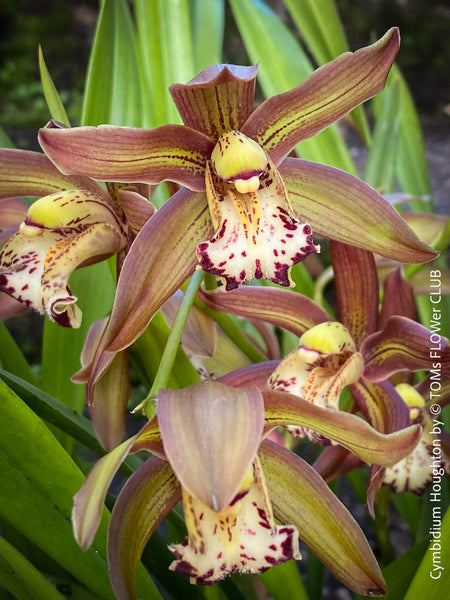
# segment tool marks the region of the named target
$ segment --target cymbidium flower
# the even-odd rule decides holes
[[[323,406],[336,417],[340,412],[339,403],[342,390],[348,385],[352,396],[365,419],[381,432],[392,432],[410,424],[410,410],[389,379],[396,373],[407,380],[414,371],[431,369],[429,330],[404,314],[410,314],[412,291],[396,270],[386,278],[382,309],[378,315],[379,293],[375,262],[372,253],[332,241],[331,251],[335,282],[339,322],[333,322],[325,311],[304,296],[284,290],[248,288],[234,291],[226,295],[214,291],[202,292],[202,299],[213,308],[238,314],[245,317],[260,318],[300,335],[299,348],[292,351],[268,375],[268,387],[297,395],[318,406]],[[288,427],[295,433],[327,444],[326,436],[304,428]],[[442,369],[447,370],[450,364],[450,348],[447,340],[442,337]],[[373,479],[377,484],[370,488],[369,509],[383,473],[373,468]]]
[[[387,465],[393,464],[413,449],[421,433],[417,425],[389,435],[380,434],[359,417],[344,412],[331,421],[328,411],[289,394],[270,391],[262,392],[256,387],[234,387],[218,382],[203,382],[181,390],[159,390],[157,416],[146,424],[140,432],[117,447],[95,465],[75,499],[73,518],[75,536],[82,548],[90,545],[101,517],[103,501],[114,474],[128,453],[146,450],[153,453],[134,473],[121,491],[113,509],[109,530],[108,553],[113,588],[119,600],[136,599],[135,575],[144,546],[159,523],[182,498],[188,535],[184,542],[169,546],[176,558],[169,568],[188,575],[193,583],[204,584],[213,583],[235,572],[259,573],[274,565],[299,556],[298,535],[304,540],[336,576],[353,589],[363,594],[379,595],[383,593],[384,583],[376,562],[359,526],[317,473],[299,456],[263,438],[274,428],[285,423],[311,427],[336,440],[361,458]]]
[[[399,32],[393,28],[378,42],[353,54],[348,52],[319,69],[307,80],[294,89],[267,100],[255,109],[253,103],[257,67],[218,65],[207,68],[186,85],[176,84],[169,89],[185,125],[165,125],[152,130],[108,126],[41,130],[39,139],[44,151],[63,172],[84,174],[99,180],[155,184],[167,180],[183,185],[140,232],[124,264],[104,344],[111,352],[124,348],[136,339],[162,304],[197,267],[219,276],[230,290],[253,278],[265,278],[284,285],[290,285],[289,268],[315,250],[310,228],[322,235],[338,239],[407,261],[422,262],[436,255],[416,237],[392,207],[374,190],[349,174],[323,165],[286,157],[298,142],[314,135],[381,90],[399,45]]]
[[[154,211],[154,207],[135,188],[114,186],[108,190],[90,177],[64,175],[42,154],[25,150],[0,149],[0,205],[9,208],[2,211],[1,227],[14,216],[18,217],[1,236],[5,238],[0,244],[0,289],[27,307],[47,316],[58,324],[70,327],[79,327],[81,320],[81,312],[69,287],[68,280],[74,269],[101,261],[113,254],[120,254]],[[28,209],[25,214],[18,210],[17,196],[40,197]]]
[[[42,196],[28,208],[25,218],[18,229],[10,229],[9,239],[4,243],[0,253],[0,289],[30,308],[63,326],[78,327],[81,321],[81,312],[76,303],[77,299],[69,288],[68,279],[74,269],[103,260],[112,254],[121,252],[125,248],[128,239],[127,222],[121,210],[102,186],[88,177],[63,176],[44,155],[27,151],[2,149],[0,153],[0,196],[6,204],[11,196]]]
[[[443,477],[450,474],[449,434],[443,431],[444,424],[439,417],[434,417],[430,411],[430,406],[436,407],[447,404],[450,400],[447,394],[443,394],[440,403],[433,402],[432,398],[426,403],[419,390],[406,383],[401,383],[396,386],[396,390],[400,395],[409,409],[410,423],[419,423],[422,427],[422,435],[420,441],[411,453],[392,467],[385,468],[382,477],[382,482],[396,492],[409,491],[417,495],[422,495],[425,489],[434,481],[439,481]],[[429,388],[425,389],[431,382],[426,380],[418,387],[429,394]]]

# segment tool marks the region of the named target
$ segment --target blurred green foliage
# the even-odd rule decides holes
[[[79,123],[85,74],[99,3],[95,0],[2,0],[0,16],[0,125],[8,129],[9,124],[14,124],[16,137],[17,128],[34,130],[48,120],[48,113],[39,79],[37,47],[41,43],[45,58],[59,91],[62,100],[75,125]],[[420,111],[439,115],[448,99],[448,87],[444,84],[448,79],[450,48],[450,13],[447,2],[439,0],[336,0],[352,48],[363,46],[378,34],[393,25],[398,25],[402,33],[402,48],[397,62],[404,73]],[[246,61],[245,51],[235,27],[225,27],[224,59],[233,62]],[[287,24],[291,24],[284,3],[279,0],[265,0]],[[227,23],[232,25],[233,19],[227,6]],[[26,138],[14,140],[21,146],[28,143]]]

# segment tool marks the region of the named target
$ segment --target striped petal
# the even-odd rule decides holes
[[[346,326],[358,347],[364,339],[376,329],[377,323],[379,297],[377,273],[373,253],[331,240],[330,246],[336,293],[339,320]],[[364,283],[361,285],[361,274],[364,274]]]
[[[438,334],[434,334],[422,325],[406,317],[398,316],[391,316],[384,329],[369,336],[362,344],[361,351],[364,356],[365,362],[364,377],[372,381],[381,381],[398,371],[405,370],[416,371],[422,369],[431,369],[433,361],[432,354],[433,347],[438,349],[442,368],[448,368],[450,364],[450,349],[448,339]]]
[[[136,579],[141,555],[149,538],[159,524],[181,499],[181,492],[180,487],[170,466],[167,462],[155,456],[151,456],[135,472],[128,480],[119,495],[112,512],[108,538],[108,560],[112,586],[117,600],[137,600]]]
[[[345,53],[317,70],[304,82],[292,90],[268,99],[255,110],[241,129],[243,133],[257,141],[277,164],[302,140],[313,136],[342,117],[358,105],[382,91],[389,71],[399,48],[399,30],[393,27],[379,41],[372,45],[352,53]]]
[[[417,424],[410,427],[405,424],[401,430],[386,435],[382,434],[360,417],[343,411],[332,411],[310,403],[301,398],[285,392],[268,390],[262,390],[265,404],[266,433],[275,427],[291,425],[312,429],[350,450],[365,462],[387,466],[391,466],[403,458],[412,451],[420,438],[421,429]]]
[[[200,132],[178,125],[165,125],[152,130],[147,130],[130,127],[119,127],[108,125],[102,125],[98,127],[88,127],[61,129],[44,128],[39,131],[39,141],[46,154],[64,173],[88,175],[94,179],[103,181],[136,182],[155,184],[166,180],[175,182],[197,191],[204,190],[204,178],[205,164],[214,146],[214,142]]]
[[[9,228],[16,227],[23,221],[27,214],[28,206],[19,198],[9,198],[1,200],[0,204],[0,230],[4,230]],[[1,241],[0,246],[1,248]]]
[[[258,319],[286,329],[296,335],[300,336],[308,329],[321,322],[328,321],[330,318],[327,312],[305,295],[289,290],[270,287],[244,286],[225,294],[220,290],[201,290],[199,295],[204,302],[213,309],[235,314],[244,317]]]
[[[158,397],[158,420],[166,454],[178,478],[186,490],[213,510],[219,512],[226,508],[237,494],[242,481],[256,455],[262,436],[264,417],[264,406],[262,397],[257,388],[242,389],[230,387],[218,382],[203,382],[180,390],[160,390]]]
[[[83,189],[92,191],[100,194],[104,194],[100,185],[88,177],[63,175],[44,154],[37,152],[13,149],[0,149],[0,199],[15,196],[45,196],[60,191],[74,189]]]
[[[187,84],[173,84],[169,90],[185,125],[203,133],[215,141],[226,131],[239,129],[252,111],[257,69],[257,65],[249,67],[230,65],[214,65],[204,70]]]
[[[273,504],[274,516],[282,522],[294,523],[298,530],[301,538],[337,578],[352,590],[364,595],[382,595],[385,591],[385,584],[380,570],[367,541],[357,522],[314,469],[299,457],[266,439],[261,446],[260,456]]]
[[[145,329],[153,315],[193,272],[196,264],[195,250],[199,242],[211,233],[211,223],[204,194],[181,189],[162,206],[140,231],[124,261],[119,279],[114,305],[105,336],[105,347],[113,351],[122,349],[130,345]]]
[[[294,213],[299,218],[308,222],[316,234],[377,253],[404,263],[420,263],[430,261],[439,254],[421,241],[409,227],[401,216],[381,195],[368,185],[357,178],[341,170],[321,164],[294,158],[286,158],[278,168],[286,186]]]

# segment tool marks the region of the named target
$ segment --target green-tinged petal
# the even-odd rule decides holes
[[[107,323],[107,317],[97,320],[91,325],[85,339],[80,358],[80,360],[82,367],[79,371],[72,376],[72,381],[79,383],[85,383],[88,381],[89,373],[94,357]]]
[[[393,27],[377,43],[352,53],[345,53],[317,70],[304,82],[292,90],[268,99],[255,110],[241,129],[243,133],[257,141],[269,154],[277,165],[294,147],[298,142],[313,136],[342,117],[358,105],[377,94],[383,89],[388,73],[399,47],[399,30]]]
[[[158,419],[166,454],[171,465],[184,488],[214,511],[220,512],[229,505],[238,492],[242,481],[257,452],[262,435],[264,420],[264,407],[263,398],[257,388],[233,388],[217,382],[204,382],[179,390],[160,390],[158,397]],[[186,454],[190,458],[186,462]]]
[[[77,189],[84,189],[99,193],[104,193],[98,183],[86,177],[80,176],[71,176],[63,175],[51,162],[46,156],[37,152],[13,149],[0,149],[0,198],[16,196],[43,196],[64,190]]]
[[[333,480],[362,465],[362,461],[354,454],[341,446],[327,446],[321,453],[311,466],[322,476],[324,480],[328,482]]]
[[[420,426],[409,427],[388,435],[381,434],[360,417],[341,411],[334,411],[311,404],[301,398],[285,392],[262,390],[265,403],[266,425],[266,432],[278,426],[292,425],[312,429],[350,450],[365,462],[383,465],[391,465],[398,461],[397,457],[403,457],[411,451],[416,445],[421,433]]]
[[[267,388],[267,383],[270,376],[273,371],[281,362],[277,360],[272,360],[250,365],[237,369],[221,377],[220,381],[228,385],[235,387],[245,387],[256,386],[260,389]]]
[[[147,130],[131,127],[117,127],[109,125],[102,125],[98,127],[86,127],[66,129],[44,128],[39,131],[39,142],[47,155],[64,173],[88,175],[94,179],[103,181],[136,182],[155,184],[166,180],[175,182],[197,191],[204,190],[204,176],[206,160],[215,145],[208,137],[199,132],[180,125],[164,125],[152,130]]]
[[[85,550],[91,545],[100,522],[103,510],[103,506],[107,491],[115,475],[123,461],[129,453],[137,436],[134,436],[124,442],[99,460],[91,470],[83,485],[74,497],[74,504],[72,514],[72,521],[75,539],[82,549]]]
[[[372,253],[340,243],[331,241],[330,248],[336,291],[338,314],[339,319],[347,328],[358,347],[365,338],[376,329],[378,313],[379,295],[377,273],[374,258]],[[364,283],[361,282],[361,274],[364,274]]]
[[[90,399],[89,413],[97,437],[105,450],[110,450],[120,443],[126,431],[126,412],[130,389],[128,365],[128,349],[120,352],[115,356],[107,370],[101,376],[92,388]]]
[[[120,202],[125,213],[129,226],[134,233],[138,233],[155,211],[155,206],[142,195],[136,191],[122,188],[119,191]]]
[[[202,290],[199,295],[205,303],[212,308],[244,317],[259,319],[288,330],[296,335],[300,336],[308,329],[319,323],[327,321],[331,319],[326,312],[308,297],[293,291],[266,287],[244,287],[225,293],[221,290]]]
[[[407,406],[392,384],[387,380],[376,383],[371,382],[366,379],[362,379],[351,387],[351,393],[364,417],[375,429],[381,432],[388,433],[402,429],[408,426],[409,422],[409,411]]]
[[[164,457],[159,430],[156,419],[148,422],[137,434],[123,442],[103,457],[94,465],[82,486],[75,496],[72,514],[72,519],[75,538],[82,549],[87,549],[91,544],[101,519],[104,501],[109,487],[120,466],[129,453],[134,453],[144,450],[157,453],[160,457]]]
[[[308,222],[315,234],[356,246],[405,263],[417,263],[426,262],[436,257],[437,253],[421,241],[408,226],[396,210],[375,190],[360,180],[341,170],[324,165],[298,159],[288,158],[278,167],[286,185],[294,212],[299,218]]]
[[[422,325],[405,317],[399,316],[391,316],[384,329],[369,336],[361,346],[361,351],[364,355],[365,365],[364,377],[372,381],[380,381],[401,370],[410,370],[431,369],[434,361],[430,351],[434,348],[438,348],[435,352],[439,352],[442,368],[447,368],[450,363],[450,351],[448,339],[438,334],[434,334]]]
[[[117,500],[112,513],[108,539],[108,559],[111,576],[112,585],[118,600],[137,600],[135,577],[140,559],[146,543],[158,525],[178,502],[181,498],[181,489],[169,464],[156,456],[152,456],[132,475],[123,488]]]
[[[282,447],[265,440],[261,446],[260,457],[268,485],[276,518],[284,522],[292,523],[297,527],[300,536],[334,575],[350,588],[358,593],[370,595],[383,595],[386,590],[380,570],[367,541],[358,524],[340,501],[334,495],[320,476],[305,461]]]
[[[6,229],[17,226],[25,219],[28,207],[20,198],[7,198],[0,201],[0,229]]]
[[[414,289],[410,282],[404,276],[400,266],[390,272],[385,278],[383,282],[383,300],[378,323],[378,328],[382,329],[385,327],[390,316],[399,315],[414,319],[416,318],[416,312],[414,294]]]
[[[195,251],[198,243],[212,234],[211,223],[204,194],[195,194],[184,189],[178,192],[150,219],[137,236],[123,264],[118,283],[115,301],[107,331],[109,350],[118,350],[129,346],[147,326],[152,317],[162,305],[180,286],[195,269],[196,259]]]
[[[253,109],[253,102],[257,65],[249,67],[232,65],[214,65],[207,68],[186,84],[173,84],[169,90],[185,125],[205,134],[215,141],[224,133],[231,130],[239,130]]]

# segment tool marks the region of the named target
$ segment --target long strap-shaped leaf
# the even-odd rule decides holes
[[[88,68],[82,115],[82,125],[97,125],[103,123],[111,123],[117,125],[139,126],[142,122],[142,97],[136,49],[135,33],[127,0],[103,0]]]

